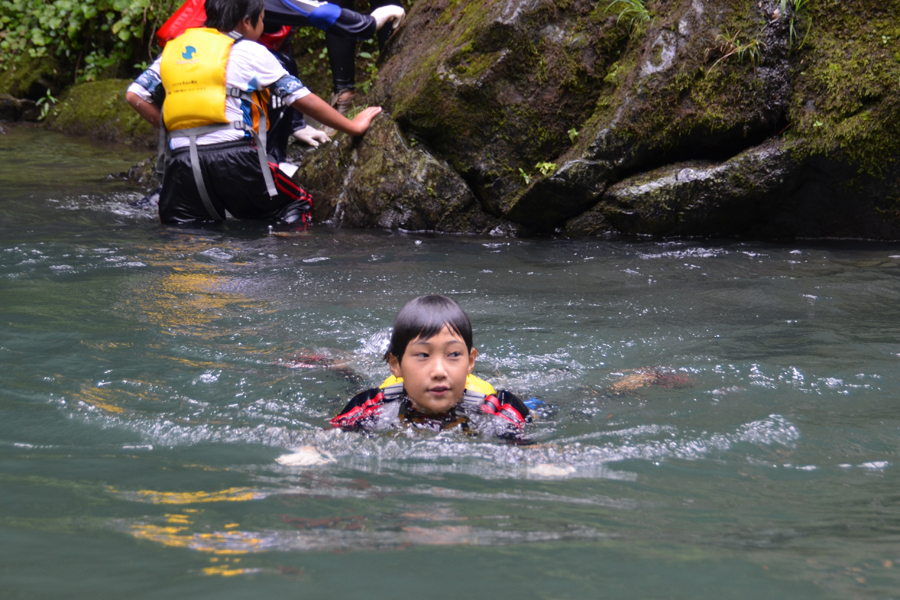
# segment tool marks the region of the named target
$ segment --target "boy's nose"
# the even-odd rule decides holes
[[[437,379],[441,379],[446,377],[448,372],[444,361],[440,359],[436,359],[432,367],[432,377]]]

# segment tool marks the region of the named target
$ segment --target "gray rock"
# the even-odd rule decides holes
[[[314,216],[317,221],[344,227],[372,227],[417,230],[486,233],[496,228],[501,221],[481,211],[473,194],[459,175],[444,163],[438,160],[418,144],[413,145],[403,137],[388,114],[377,118],[365,136],[359,140],[340,134],[332,143],[307,152],[302,158],[302,165],[293,178],[314,196]]]

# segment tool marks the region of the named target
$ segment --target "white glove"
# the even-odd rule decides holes
[[[322,143],[326,143],[331,141],[331,139],[325,132],[308,125],[307,124],[304,128],[294,131],[293,136],[301,142],[313,147],[318,147]]]
[[[405,12],[402,7],[394,5],[387,5],[385,6],[379,7],[372,11],[370,16],[374,18],[376,22],[376,29],[379,30],[389,21],[394,21],[393,30],[400,26],[405,16]]]

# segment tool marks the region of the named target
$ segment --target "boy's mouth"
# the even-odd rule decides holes
[[[448,392],[450,388],[446,386],[436,386],[427,390],[433,394],[438,395],[442,395]]]

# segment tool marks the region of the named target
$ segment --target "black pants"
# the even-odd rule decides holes
[[[277,164],[270,162],[268,166],[272,171],[278,193],[274,198],[268,195],[257,150],[248,139],[234,142],[198,146],[200,166],[207,191],[216,210],[224,217],[226,210],[236,218],[247,220],[271,220],[289,223],[308,222],[312,203],[312,197],[278,169]],[[159,204],[159,216],[162,223],[179,223],[214,220],[206,208],[198,190],[192,170],[189,147],[172,150],[166,164]]]
[[[326,44],[332,73],[333,85],[335,94],[345,89],[353,89],[355,85],[355,68],[356,40],[338,36],[332,33],[326,32]],[[391,25],[387,24],[377,33],[380,52],[383,48],[392,31]],[[400,2],[396,0],[369,0],[370,8],[374,9],[383,6],[392,5],[401,6]],[[335,4],[343,8],[354,10],[354,0],[330,0]]]

